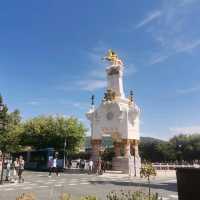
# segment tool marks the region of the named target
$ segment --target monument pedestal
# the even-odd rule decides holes
[[[127,173],[131,176],[140,176],[141,161],[140,157],[136,157],[132,156],[128,157],[117,156],[119,157],[114,157],[112,161],[112,169],[118,171],[122,171],[123,173]]]

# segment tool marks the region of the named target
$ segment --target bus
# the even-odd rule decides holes
[[[58,152],[53,148],[46,148],[44,149],[34,150],[21,152],[13,154],[12,156],[15,160],[16,157],[23,156],[23,157],[25,161],[25,169],[32,170],[44,171],[48,170],[48,164],[49,160],[53,158],[56,155],[58,159],[57,162],[58,167],[61,171],[63,169],[64,165],[63,152]]]

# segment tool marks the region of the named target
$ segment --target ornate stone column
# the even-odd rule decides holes
[[[131,143],[131,147],[133,150],[133,156],[139,157],[139,151],[138,147],[139,143],[139,140],[133,140]]]
[[[115,157],[117,157],[121,156],[120,147],[121,147],[121,143],[119,142],[114,142],[114,147]]]
[[[137,157],[139,157],[139,150],[138,146],[139,144],[139,140],[135,140],[135,146],[134,144],[135,154],[133,154]]]
[[[125,157],[129,157],[130,153],[130,143],[129,139],[123,139],[124,151],[124,155]]]
[[[92,160],[97,160],[100,155],[101,145],[101,139],[93,139],[91,140],[92,150]]]

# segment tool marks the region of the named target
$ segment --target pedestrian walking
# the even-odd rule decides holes
[[[12,161],[9,157],[5,162],[6,164],[6,176],[5,181],[10,181],[10,173]]]
[[[16,158],[14,162],[14,172],[13,173],[15,177],[18,173],[19,169],[19,158]]]
[[[90,175],[93,171],[93,161],[91,159],[89,162],[89,173]]]
[[[97,175],[101,175],[102,173],[102,168],[101,170],[102,164],[102,162],[100,158],[97,160]]]
[[[80,161],[80,167],[81,171],[83,171],[85,167],[85,162],[82,158]]]
[[[24,165],[25,163],[22,156],[20,156],[19,159],[19,170],[18,171],[19,183],[24,182],[24,177],[23,179],[22,174],[24,170]]]
[[[51,177],[51,175],[53,168],[53,158],[49,158],[48,165],[49,173],[49,177]]]
[[[52,172],[56,173],[57,176],[60,176],[58,172],[57,158],[55,157],[54,156],[52,163],[52,167],[50,171],[49,170],[49,175],[51,178],[51,174]]]
[[[2,164],[3,160],[2,156],[0,156],[0,176],[1,174],[2,168]]]
[[[14,181],[17,181],[17,177],[19,172],[19,158],[16,158],[13,164],[14,164],[14,165],[13,169],[14,167],[13,171],[13,175]]]
[[[103,159],[102,162],[101,166],[102,174],[106,172],[106,163]]]

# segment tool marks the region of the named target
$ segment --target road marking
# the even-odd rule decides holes
[[[60,184],[57,184],[53,186],[57,187],[62,187],[62,185]]]
[[[25,187],[23,188],[20,189],[27,190],[32,189],[32,187]]]
[[[170,195],[170,197],[177,199],[178,199],[178,195]]]
[[[45,182],[47,183],[43,183],[48,185],[50,184],[53,184],[53,182]]]
[[[79,184],[91,184],[88,182],[82,182]]]
[[[170,198],[166,197],[163,197],[160,199],[164,200],[168,200]]]
[[[78,185],[74,183],[70,183],[70,184],[67,185],[73,186]]]
[[[3,190],[7,191],[12,191],[16,189],[13,188],[7,188]]]
[[[38,184],[35,183],[30,183],[29,186],[34,186]]]
[[[42,188],[47,188],[49,186],[44,185],[42,185],[38,187]]]
[[[171,180],[162,181],[162,183],[176,183],[178,181],[175,179],[169,179]]]

